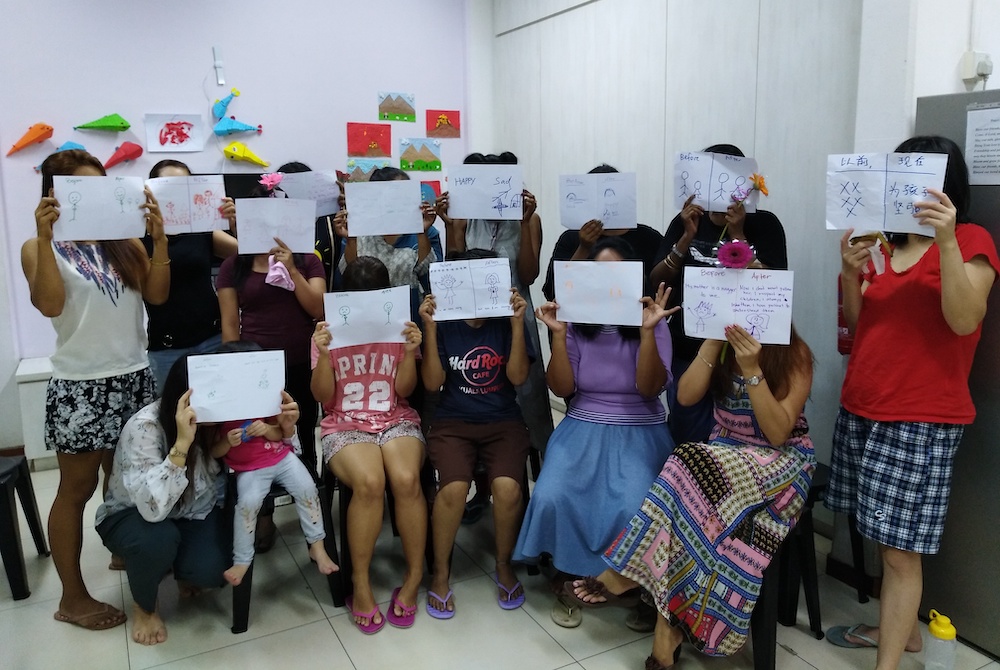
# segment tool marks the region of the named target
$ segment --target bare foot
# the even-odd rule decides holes
[[[237,586],[241,584],[242,580],[249,568],[249,565],[237,565],[239,564],[233,566],[224,572],[224,577],[227,582],[233,586]]]
[[[355,583],[354,588],[353,600],[350,603],[351,609],[355,612],[371,612],[376,610],[376,603],[370,585],[361,586]],[[370,617],[357,615],[353,617],[356,623],[362,626],[367,626],[371,623],[378,624],[382,623],[383,617],[381,611],[377,611],[374,617]]]
[[[133,632],[132,637],[134,641],[140,644],[149,646],[165,642],[167,638],[167,631],[164,623],[156,611],[149,613],[145,611],[136,604],[133,610]]]
[[[915,624],[913,629],[912,629],[905,648],[906,652],[916,653],[922,650],[922,638],[920,632],[919,624]],[[879,627],[863,626],[856,631],[875,641],[877,646],[879,640]],[[849,634],[845,634],[844,639],[864,645],[869,645],[866,641]]]
[[[442,612],[447,611],[454,611],[455,607],[453,597],[447,597],[450,590],[450,585],[448,579],[449,575],[440,575],[440,569],[433,575],[427,596],[427,601],[432,608]],[[431,594],[437,594],[442,598],[447,598],[447,602],[442,601],[441,599]]]
[[[180,598],[193,598],[199,596],[202,592],[202,588],[190,582],[182,580],[176,580],[176,581]]]
[[[620,595],[631,589],[636,587],[637,583],[627,578],[612,570],[608,569],[601,573],[596,580],[603,584],[606,590],[613,595]],[[581,601],[589,603],[600,603],[608,600],[602,595],[593,593],[586,588],[586,580],[582,580],[573,581],[573,592]]]
[[[418,573],[413,577],[407,577],[404,581],[396,598],[399,602],[409,607],[416,606],[417,595],[422,577],[422,573]],[[405,616],[405,613],[395,601],[392,605],[394,613],[398,616]]]
[[[500,589],[498,596],[504,600],[509,602],[517,599],[524,593],[523,586],[521,586],[515,572],[509,563],[497,561],[495,565],[497,580],[504,588]],[[513,591],[509,591],[509,589],[514,589]]]
[[[309,555],[312,561],[316,563],[320,573],[324,575],[328,575],[333,573],[339,571],[339,567],[330,557],[326,551],[322,540],[318,540],[309,546]]]

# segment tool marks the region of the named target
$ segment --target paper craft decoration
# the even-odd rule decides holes
[[[189,387],[193,390],[190,403],[199,423],[233,421],[274,417],[281,412],[281,392],[285,385],[285,363],[283,350],[270,351],[255,351],[189,356],[187,362]]]
[[[351,183],[345,184],[346,208],[349,214],[349,232],[353,237],[378,235],[415,234],[424,232],[420,203],[420,183],[412,180]]]
[[[463,219],[522,220],[522,206],[523,182],[521,165],[480,165],[451,166],[448,172],[449,196],[449,217]]]
[[[422,201],[433,204],[441,194],[441,190],[440,181],[435,180],[433,181],[420,181],[421,197]]]
[[[429,267],[429,281],[436,300],[434,321],[442,321],[510,316],[514,313],[510,303],[511,274],[509,258],[502,257],[431,263]]]
[[[586,222],[595,219],[601,221],[605,229],[624,229],[637,227],[637,212],[636,179],[635,173],[599,173],[597,174],[569,175],[560,175],[560,223],[566,228],[579,230]]]
[[[347,127],[347,148],[348,156],[367,157],[387,157],[391,155],[391,126],[387,124],[376,124],[356,123],[348,122]]]
[[[346,165],[349,176],[348,181],[353,182],[369,181],[374,170],[389,166],[390,162],[388,159],[379,159],[349,158]]]
[[[407,321],[411,321],[410,308],[410,286],[400,286],[390,288],[367,291],[324,293],[325,318],[332,336],[331,349],[374,343],[403,343],[405,339],[402,334]]]
[[[104,164],[106,170],[120,163],[138,159],[143,153],[143,148],[138,144],[128,141],[126,141],[116,148],[115,152],[112,155]]]
[[[393,92],[379,92],[379,102],[378,111],[380,120],[412,122],[416,122],[415,101],[414,94]]]
[[[426,131],[427,137],[440,139],[447,138],[458,138],[461,136],[460,127],[460,111],[456,110],[426,110]]]
[[[297,173],[284,173],[279,187],[292,199],[316,200],[316,217],[331,215],[340,210],[338,202],[340,192],[335,171],[308,171]]]
[[[869,154],[828,155],[826,201],[826,228],[880,231],[933,235],[933,229],[919,223],[919,219],[914,218],[916,202],[937,200],[927,192],[927,188],[942,189],[947,165],[947,155],[931,153],[869,153]]]
[[[262,125],[253,126],[236,120],[235,117],[227,117],[219,120],[212,129],[216,136],[226,136],[237,133],[244,132],[251,132],[262,133]]]
[[[270,163],[261,158],[255,154],[242,142],[234,141],[225,147],[223,150],[224,155],[228,158],[235,161],[243,161],[252,163],[264,167],[268,167]]]
[[[229,229],[229,221],[221,215],[220,208],[225,194],[225,188],[222,175],[197,175],[153,178],[145,182],[159,203],[165,231],[167,235]]]
[[[641,326],[643,306],[641,300],[644,294],[642,262],[633,261],[605,262],[590,261],[556,261],[554,266],[555,296],[559,307],[556,317],[563,322],[611,325]]]
[[[146,142],[146,148],[150,153],[169,152],[193,152],[203,150],[206,139],[204,119],[201,114],[145,114],[144,119]]]
[[[107,115],[93,121],[73,127],[75,130],[84,129],[96,130],[114,132],[120,132],[128,130],[131,126],[123,117],[116,113]]]
[[[140,238],[146,233],[144,210],[139,207],[146,202],[143,181],[140,177],[108,176],[55,176],[53,180],[54,194],[59,203],[60,215],[53,227],[54,239],[58,241],[109,240]]]
[[[85,147],[81,144],[70,141],[67,141],[58,147],[53,153],[56,153],[68,150],[77,150],[86,151]],[[34,171],[37,173],[41,173],[41,164],[34,167]]]
[[[226,96],[221,100],[217,99],[213,105],[212,112],[214,119],[218,120],[223,118],[226,114],[229,105],[232,101],[234,97],[238,97],[240,93],[239,89],[233,88],[230,94]]]
[[[695,196],[693,203],[701,206],[708,212],[725,212],[735,199],[743,202],[746,212],[755,213],[760,193],[752,188],[751,176],[759,170],[755,158],[700,152],[681,152],[676,155],[674,173],[674,207],[679,211],[691,194]]]
[[[400,169],[408,171],[441,171],[441,154],[440,141],[436,139],[416,138],[405,138],[400,141]]]
[[[48,124],[40,123],[36,123],[29,128],[25,133],[11,148],[6,155],[9,156],[35,143],[40,143],[52,137],[54,128]]]
[[[789,344],[792,309],[793,271],[754,269],[713,268],[690,266],[684,268],[684,329],[686,335],[699,338],[725,340],[725,327],[734,324],[740,325],[762,344]]]
[[[235,200],[238,222],[238,254],[260,254],[267,253],[276,246],[275,237],[279,238],[295,253],[312,253],[315,245],[315,215],[316,207],[314,201],[283,198],[248,198]]]

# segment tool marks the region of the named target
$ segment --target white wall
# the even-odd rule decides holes
[[[275,167],[288,160],[301,160],[317,168],[346,168],[346,121],[377,121],[378,90],[395,90],[416,93],[417,124],[393,123],[394,156],[398,159],[400,137],[425,137],[423,110],[428,108],[461,109],[466,121],[466,0],[385,0],[381,2],[303,0],[266,4],[218,0],[209,3],[179,0],[168,5],[142,2],[120,3],[100,9],[89,3],[38,0],[28,3],[4,3],[0,63],[0,145],[6,151],[32,123],[43,121],[56,127],[52,140],[0,160],[0,276],[0,447],[21,444],[19,413],[10,378],[19,358],[49,355],[55,346],[51,325],[31,306],[19,262],[19,246],[33,234],[33,211],[39,196],[39,178],[31,168],[66,139],[79,142],[104,161],[124,139],[145,144],[142,119],[145,112],[200,112],[209,120],[210,104],[236,86],[241,92],[228,113],[264,128],[263,136],[240,138]],[[226,162],[212,140],[204,152],[192,154],[146,154],[134,164],[112,168],[112,173],[146,175],[152,164],[164,157],[180,158],[197,171],[255,171],[254,165]],[[117,111],[133,124],[129,131],[119,134],[73,131],[71,127]],[[465,139],[444,141],[443,162],[459,162],[467,152]],[[215,86],[211,47],[221,46],[227,85]]]
[[[698,149],[717,142],[732,142],[758,159],[773,194],[763,204],[781,219],[787,232],[791,270],[796,270],[795,321],[817,356],[818,368],[808,413],[821,458],[827,461],[840,384],[840,362],[835,347],[836,276],[839,265],[836,236],[823,231],[825,154],[851,150],[854,140],[862,1],[856,0],[834,3],[787,0],[714,0],[710,2],[664,2],[660,0],[595,0],[587,3],[504,0],[494,3],[495,55],[494,80],[497,92],[495,115],[497,142],[517,153],[525,165],[527,187],[537,194],[544,228],[543,258],[547,258],[561,230],[558,221],[556,176],[561,173],[586,171],[602,161],[639,174],[640,221],[663,231],[677,210],[672,203],[672,158],[676,151]],[[533,289],[539,300],[540,280]]]

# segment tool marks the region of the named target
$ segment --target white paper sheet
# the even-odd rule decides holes
[[[338,199],[340,194],[335,171],[310,171],[297,173],[284,173],[279,186],[291,199],[316,200],[316,218],[333,214],[339,211]]]
[[[442,321],[510,316],[514,313],[510,303],[511,274],[509,259],[504,257],[432,263],[429,270],[429,280],[436,303],[434,321]]]
[[[229,221],[220,212],[225,192],[223,175],[199,175],[152,178],[146,182],[158,202],[163,218],[165,232],[169,235],[229,229]]]
[[[348,228],[350,235],[354,237],[379,235],[416,234],[424,232],[421,205],[420,183],[417,179],[379,182],[350,182],[345,185],[346,208],[348,212]]]
[[[703,152],[680,152],[675,156],[674,177],[674,201],[675,209],[680,210],[691,195],[695,195],[694,203],[711,212],[725,212],[734,201],[734,196],[740,198],[739,194],[749,192],[749,196],[743,202],[747,213],[756,212],[760,192],[752,189],[751,176],[759,170],[755,158]]]
[[[238,253],[245,254],[266,253],[276,246],[275,237],[280,238],[294,253],[312,253],[315,245],[315,202],[310,200],[301,200],[282,198],[247,198],[236,200],[238,238]]]
[[[642,262],[633,261],[607,262],[592,261],[556,261],[554,266],[555,296],[558,304],[557,319],[565,322],[610,325],[640,326],[642,322],[642,298],[644,294]]]
[[[206,131],[204,119],[200,114],[145,114],[144,120],[147,151],[151,153],[164,152],[195,152],[203,150],[206,142]]]
[[[405,339],[402,334],[406,321],[412,321],[410,313],[410,286],[400,286],[385,289],[328,293],[324,294],[325,319],[328,323],[332,338],[331,349],[371,343],[403,343]]]
[[[145,231],[145,210],[140,208],[146,201],[142,178],[119,176],[55,176],[53,180],[54,194],[59,204],[60,215],[53,227],[53,239],[57,241],[112,240],[144,237]]]
[[[781,270],[714,268],[687,266],[684,270],[684,327],[686,335],[699,338],[725,340],[725,327],[734,324],[740,325],[763,344],[788,344],[790,339],[794,272]]]
[[[459,165],[449,167],[447,173],[447,189],[449,193],[449,214],[450,218],[467,219],[520,220],[523,214],[522,202],[523,184],[523,169],[517,165],[491,165]]]
[[[190,401],[199,423],[243,420],[273,417],[280,413],[281,393],[285,385],[285,366],[284,351],[253,351],[191,356],[187,360],[189,386],[193,391]]]
[[[826,229],[853,229],[860,231],[882,231],[906,233],[933,234],[933,230],[913,218],[915,202],[936,200],[926,192],[926,188],[942,189],[948,159],[945,154],[920,153],[860,154],[828,155],[826,189]]]
[[[993,185],[1000,184],[1000,107],[969,110],[967,114],[965,157],[969,172],[969,184],[974,185]]]
[[[597,174],[569,175],[560,175],[560,224],[569,229],[579,229],[588,221],[595,219],[601,221],[605,230],[637,228],[637,210],[636,177],[635,173],[599,173]]]

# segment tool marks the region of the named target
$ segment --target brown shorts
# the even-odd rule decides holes
[[[440,488],[454,481],[472,482],[476,460],[481,460],[486,467],[489,482],[498,477],[510,477],[523,486],[526,460],[530,449],[529,433],[523,421],[513,420],[480,424],[450,419],[433,421],[427,436],[427,451],[433,466],[438,470]]]

